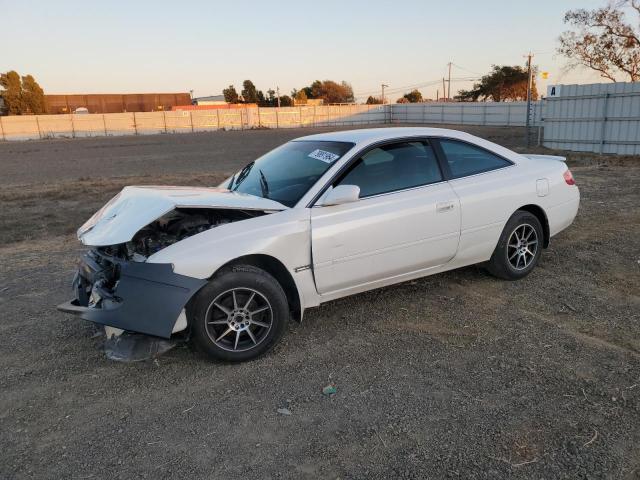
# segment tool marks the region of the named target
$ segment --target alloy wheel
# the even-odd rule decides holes
[[[247,351],[254,348],[265,340],[273,324],[273,310],[268,300],[263,294],[256,290],[248,288],[235,288],[226,291],[217,296],[209,306],[205,315],[206,331],[211,341],[224,350],[235,352]]]
[[[531,263],[535,257],[538,249],[538,237],[535,228],[529,224],[522,224],[515,228],[509,237],[507,248],[507,255],[510,265],[516,270],[520,271],[526,269]]]

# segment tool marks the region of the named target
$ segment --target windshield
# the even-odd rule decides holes
[[[234,175],[227,186],[230,190],[271,199],[281,203],[292,208],[300,199],[331,166],[335,162],[343,156],[355,144],[347,142],[317,141],[292,141],[275,149],[247,165]]]

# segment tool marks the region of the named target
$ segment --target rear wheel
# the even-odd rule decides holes
[[[530,273],[538,262],[541,253],[544,237],[542,225],[536,216],[528,212],[520,210],[514,213],[507,223],[490,260],[487,265],[487,269],[495,276],[507,280],[516,280],[524,277]]]
[[[198,293],[192,305],[190,318],[193,340],[197,347],[212,357],[223,361],[238,362],[255,358],[271,349],[283,335],[289,318],[289,309],[285,293],[275,278],[263,270],[252,266],[239,265],[217,275]]]

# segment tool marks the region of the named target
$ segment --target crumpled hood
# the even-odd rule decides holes
[[[91,246],[106,246],[129,242],[139,230],[174,209],[179,207],[236,209],[270,211],[278,211],[288,208],[277,201],[231,191],[223,188],[156,186],[128,186],[114,197],[81,226],[77,233],[83,244]]]

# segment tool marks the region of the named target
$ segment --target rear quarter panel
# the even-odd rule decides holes
[[[455,266],[460,266],[487,261],[491,257],[500,235],[509,219],[515,211],[526,205],[536,205],[544,210],[552,236],[571,224],[576,214],[579,202],[579,193],[577,187],[567,185],[563,177],[567,167],[563,162],[545,159],[530,160],[512,152],[508,156],[502,151],[493,150],[514,161],[513,166],[473,176],[452,180],[451,184],[461,199],[461,234],[458,252],[454,261]],[[537,187],[540,180],[549,185],[547,191],[542,191]]]
[[[555,235],[570,225],[575,218],[579,207],[580,197],[579,189],[577,185],[568,185],[563,176],[564,172],[569,169],[564,162],[546,159],[527,160],[529,168],[535,173],[537,178],[544,178],[548,180],[549,189],[548,194],[542,197],[538,197],[538,203],[545,211],[549,225],[550,237]]]

